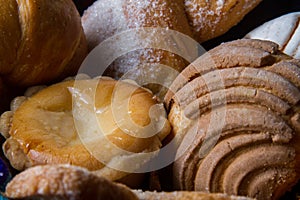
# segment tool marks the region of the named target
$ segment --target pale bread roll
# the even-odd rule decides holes
[[[255,39],[259,39],[272,41],[278,44],[280,50],[289,55],[295,58],[300,59],[300,25],[299,27],[300,19],[300,12],[294,12],[282,16],[267,22],[250,32],[244,37],[246,38]]]

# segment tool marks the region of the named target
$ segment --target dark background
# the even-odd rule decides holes
[[[255,9],[246,15],[242,21],[237,25],[230,30],[225,34],[219,37],[206,42],[202,44],[206,50],[208,50],[220,44],[220,43],[237,39],[244,37],[246,34],[263,23],[288,13],[298,11],[300,12],[300,0],[263,0]],[[281,200],[293,200],[300,199],[300,181],[293,189],[292,191],[287,193]],[[94,0],[74,0],[75,4],[79,11],[81,15],[86,8],[94,2]]]

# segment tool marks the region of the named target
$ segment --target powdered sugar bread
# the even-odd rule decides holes
[[[267,22],[252,31],[245,36],[245,38],[268,40],[272,41],[278,44],[280,49],[285,53],[300,60],[300,12],[294,12],[282,16]]]
[[[86,170],[86,169],[69,165],[48,165],[44,166],[39,166],[33,167],[15,176],[13,180],[7,185],[5,195],[10,198],[15,199],[63,199],[68,200],[97,199],[112,199],[138,200],[134,193],[124,186],[111,182],[105,178],[96,176]]]
[[[236,24],[252,9],[262,0],[234,0],[228,1],[216,0],[212,1],[198,0],[188,0],[184,1],[180,0],[141,0],[137,1],[131,0],[117,0],[113,1],[105,0],[98,0],[83,13],[82,22],[90,50],[105,40],[114,35],[128,30],[132,31],[139,28],[148,28],[146,36],[142,37],[135,37],[126,43],[130,43],[143,41],[142,50],[135,50],[119,56],[110,67],[107,68],[106,75],[111,76],[118,79],[129,71],[133,71],[135,77],[155,77],[151,79],[156,80],[161,71],[157,64],[165,65],[180,72],[191,62],[198,57],[198,50],[190,46],[185,47],[185,41],[179,41],[170,37],[167,39],[158,35],[162,31],[154,28],[160,28],[166,30],[174,30],[194,39],[195,43],[205,41],[220,35]],[[155,44],[167,44],[164,46],[169,46],[174,43],[178,45],[180,49],[184,49],[186,54],[192,57],[192,60],[186,60],[173,51],[161,50],[166,48],[161,48],[155,48]],[[163,78],[163,86],[168,87],[173,80],[170,73]],[[118,42],[115,47],[108,47],[116,50],[121,47]],[[161,88],[156,88],[151,85],[150,89],[156,92]],[[126,38],[130,38],[126,35],[121,35]],[[124,45],[124,49],[130,45]],[[140,66],[147,66],[141,69]],[[191,56],[194,52],[196,56]]]
[[[245,15],[249,12],[261,2],[261,0],[213,0],[209,1],[205,0],[185,0],[185,9],[191,26],[196,35],[196,39],[200,42],[203,42],[213,38],[221,35],[228,31],[231,27],[235,25],[242,20]]]

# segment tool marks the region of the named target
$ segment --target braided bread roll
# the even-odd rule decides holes
[[[275,43],[266,41],[243,39],[222,44],[205,54],[185,69],[175,81],[165,99],[167,106],[170,110],[169,119],[173,127],[173,131],[181,144],[177,153],[182,156],[174,164],[173,169],[175,185],[178,189],[225,193],[235,195],[249,196],[258,199],[277,199],[292,187],[300,179],[300,130],[299,121],[300,81],[299,77],[300,71],[300,61],[283,54]]]
[[[21,87],[25,87],[37,84],[42,84],[68,75],[72,73],[76,72],[87,52],[85,36],[82,30],[80,18],[79,14],[75,6],[71,0],[57,0],[55,1],[41,0],[36,1],[32,0],[0,0],[0,76],[5,84]]]

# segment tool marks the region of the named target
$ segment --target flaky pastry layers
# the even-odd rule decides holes
[[[170,110],[169,119],[173,127],[173,134],[178,136],[178,140],[181,145],[177,153],[179,158],[174,164],[173,169],[175,186],[179,189],[215,192],[254,197],[258,199],[277,199],[292,187],[299,180],[300,172],[299,104],[300,96],[300,61],[283,54],[275,43],[266,41],[243,39],[222,44],[202,56],[183,71],[174,82],[165,99],[165,103]]]
[[[42,84],[76,73],[87,52],[87,46],[85,37],[82,28],[79,14],[74,4],[71,0],[58,0],[54,1],[42,0],[0,0],[0,76],[5,84],[14,86],[23,87],[31,86],[37,84]]]
[[[1,131],[7,139],[3,145],[3,151],[13,167],[19,170],[23,170],[31,166],[49,164],[70,164],[84,167],[94,172],[98,175],[104,176],[112,180],[119,180],[131,172],[125,168],[129,166],[133,172],[150,159],[149,156],[139,157],[144,153],[157,151],[161,146],[161,141],[170,131],[170,127],[165,115],[165,111],[155,112],[159,105],[151,92],[131,83],[125,82],[118,82],[109,78],[78,80],[62,82],[43,89],[31,96],[32,90],[27,91],[24,97],[17,97],[12,103],[12,111],[5,112],[1,118]],[[160,126],[151,133],[152,129],[143,129],[149,125],[156,126],[160,122]],[[133,91],[128,96],[124,95],[127,91]],[[117,119],[117,115],[122,116],[122,120]],[[127,116],[123,115],[125,111]]]

